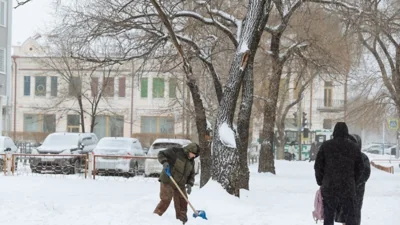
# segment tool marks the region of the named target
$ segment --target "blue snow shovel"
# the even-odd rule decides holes
[[[190,206],[194,213],[193,212],[193,217],[196,218],[196,217],[200,217],[206,220],[208,220],[206,216],[206,212],[203,210],[196,210],[185,195],[171,175],[170,171],[170,167],[168,166],[165,170],[166,173],[171,180],[179,191],[183,197]]]

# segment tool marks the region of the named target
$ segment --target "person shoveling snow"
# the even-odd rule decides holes
[[[199,157],[200,147],[195,143],[191,143],[183,148],[179,147],[171,147],[158,153],[158,160],[163,166],[163,170],[160,175],[159,182],[160,180],[160,201],[153,213],[162,216],[168,208],[173,197],[176,214],[176,218],[185,224],[188,220],[187,215],[187,204],[189,203],[194,212],[194,217],[198,216],[207,219],[204,210],[196,211],[187,199],[187,194],[190,194],[195,181],[194,158]]]

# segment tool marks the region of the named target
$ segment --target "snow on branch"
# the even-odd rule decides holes
[[[228,147],[232,148],[236,148],[235,134],[233,130],[230,128],[226,122],[225,122],[223,123],[222,123],[218,130],[219,132],[219,137],[222,144]]]
[[[281,62],[283,62],[287,60],[291,55],[294,51],[299,50],[306,48],[309,44],[307,42],[304,42],[300,43],[296,43],[292,45],[288,48],[282,53],[281,53],[279,57]]]
[[[205,6],[208,12],[213,15],[216,15],[227,21],[229,21],[231,24],[237,26],[235,27],[239,27],[241,20],[238,20],[237,18],[230,14],[221,10],[217,9],[211,9],[211,6],[205,1],[196,1],[196,3],[200,5]]]
[[[228,36],[235,46],[236,47],[238,46],[238,42],[232,31],[227,27],[218,21],[214,20],[215,19],[205,17],[201,15],[198,13],[191,11],[183,10],[176,13],[172,16],[172,20],[175,18],[184,17],[188,17],[193,18],[207,25],[211,25],[216,27],[226,34]]]
[[[362,10],[356,6],[350,4],[345,2],[346,1],[334,0],[304,0],[302,1],[309,2],[325,4],[328,4],[337,6],[342,7],[347,9],[358,13],[362,12]],[[301,1],[303,0],[298,0]]]

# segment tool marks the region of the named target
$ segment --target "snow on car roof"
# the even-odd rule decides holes
[[[175,139],[159,138],[161,139],[156,139],[153,143],[152,145],[159,143],[177,143],[182,145],[183,146],[187,145],[187,144],[191,143],[191,141],[187,139]]]

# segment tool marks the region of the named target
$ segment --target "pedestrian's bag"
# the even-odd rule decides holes
[[[321,221],[324,220],[323,199],[322,196],[321,191],[322,190],[318,189],[315,195],[314,206],[314,211],[312,212],[313,218],[316,222],[317,224],[319,219]]]

